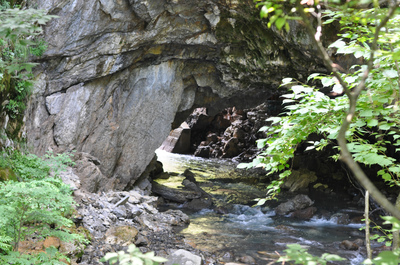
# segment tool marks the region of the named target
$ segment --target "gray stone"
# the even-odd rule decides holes
[[[275,211],[277,215],[285,215],[291,212],[304,209],[314,204],[314,203],[308,196],[303,194],[299,194],[290,200],[284,203],[282,203],[276,207]]]
[[[127,217],[127,212],[125,207],[124,206],[121,206],[113,208],[111,212],[116,215],[117,218],[123,218]]]
[[[101,163],[79,165],[78,170],[85,171],[81,181],[83,188],[95,192],[102,189],[131,190],[152,159],[155,151],[173,128],[177,127],[196,106],[205,106],[214,115],[224,107],[235,105],[239,108],[254,106],[275,94],[283,76],[288,76],[292,72],[300,77],[316,71],[321,72],[317,58],[308,55],[315,49],[309,39],[299,40],[298,36],[305,36],[302,26],[292,25],[289,33],[282,36],[258,22],[249,14],[258,12],[254,4],[240,1],[189,0],[185,1],[93,0],[80,1],[64,0],[31,0],[27,6],[47,10],[49,14],[59,16],[47,24],[43,35],[48,47],[35,71],[37,81],[26,111],[25,123],[27,142],[40,156],[50,147],[59,152],[73,149],[96,157]],[[241,22],[248,30],[242,31]]]
[[[68,167],[67,169],[59,173],[59,175],[65,184],[69,185],[72,191],[75,191],[79,189],[81,185],[79,177],[74,173],[72,168]]]
[[[61,111],[63,104],[65,96],[65,93],[57,93],[46,97],[46,107],[50,115],[54,115],[59,113]]]
[[[166,265],[171,265],[175,264],[182,265],[201,265],[202,260],[200,256],[195,255],[186,250],[180,249],[169,255],[168,260],[165,264]]]

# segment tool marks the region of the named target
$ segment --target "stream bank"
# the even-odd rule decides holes
[[[331,175],[340,176],[340,169],[332,170],[328,178],[321,177],[321,173],[308,169],[324,163],[311,163],[309,168],[295,168],[296,178],[303,180],[299,182],[292,181],[279,196],[279,200],[269,202],[262,207],[253,207],[256,198],[263,198],[266,187],[271,180],[262,169],[244,170],[237,168],[237,162],[231,159],[206,159],[189,155],[174,154],[157,150],[158,161],[154,159],[146,174],[135,188],[128,191],[99,191],[95,193],[85,191],[81,186],[80,179],[72,168],[62,174],[64,181],[70,184],[74,191],[74,197],[78,204],[75,221],[77,226],[85,227],[91,234],[91,242],[79,257],[74,256],[75,249],[69,250],[74,261],[70,264],[104,264],[99,261],[106,253],[126,250],[129,244],[135,243],[142,252],[155,251],[156,255],[169,258],[178,252],[193,255],[206,264],[225,264],[231,262],[246,264],[267,264],[274,261],[282,254],[287,244],[298,243],[306,247],[311,254],[320,255],[325,252],[335,253],[347,258],[348,262],[341,262],[336,264],[359,264],[365,256],[364,239],[364,232],[359,230],[363,213],[362,195],[358,189],[349,187],[350,183],[345,182],[345,174],[335,186],[324,180],[333,179]],[[160,185],[181,191],[186,190],[186,201],[176,201],[154,194],[155,181]],[[300,158],[294,165],[309,165]],[[373,247],[378,251],[382,244],[374,243]]]

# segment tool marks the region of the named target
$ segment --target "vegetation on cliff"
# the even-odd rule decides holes
[[[23,242],[37,243],[43,246],[43,240],[52,236],[62,241],[86,242],[85,237],[73,230],[74,224],[71,220],[74,204],[70,187],[64,184],[59,174],[71,160],[69,155],[54,155],[50,152],[42,158],[1,146],[3,150],[0,155],[0,264],[66,264],[60,260],[69,261],[68,257],[61,253],[53,246],[46,249],[34,249],[24,246]],[[36,64],[32,62],[35,56],[41,56],[46,48],[46,44],[39,37],[42,31],[41,26],[55,16],[46,15],[45,10],[22,9],[26,1],[8,1],[0,0],[0,90],[1,118],[6,130],[0,132],[2,139],[8,138],[14,140],[20,131],[25,105],[31,92],[32,82],[32,69]]]
[[[20,129],[26,102],[31,92],[32,84],[32,69],[36,64],[31,61],[36,56],[41,56],[46,48],[46,45],[40,37],[42,30],[41,26],[54,17],[46,14],[45,10],[27,9],[20,9],[21,5],[24,1],[20,3],[17,1],[0,1],[0,95],[1,111],[3,114],[1,118],[6,119],[4,114],[13,121],[13,125],[8,127],[7,133],[9,137],[14,138],[18,133]]]

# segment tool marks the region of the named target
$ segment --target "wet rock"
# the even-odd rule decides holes
[[[166,172],[163,172],[153,177],[152,179],[168,179],[170,178],[170,174]]]
[[[310,206],[314,203],[308,196],[303,194],[299,194],[290,200],[284,203],[282,203],[275,208],[275,211],[277,215],[285,215],[289,213],[294,211],[303,209]]]
[[[232,252],[228,251],[224,253],[223,254],[220,259],[221,262],[229,262],[234,260],[234,254]]]
[[[358,216],[351,218],[350,223],[355,223],[360,224],[365,222],[363,220],[366,218],[363,216]]]
[[[317,208],[315,207],[308,207],[308,208],[300,210],[297,210],[291,213],[290,216],[296,218],[304,220],[308,220],[312,218],[316,212],[317,210]]]
[[[207,142],[208,144],[217,143],[218,141],[218,135],[215,133],[211,133],[207,135]]]
[[[352,241],[346,240],[342,241],[339,245],[339,246],[341,249],[350,250],[358,250],[363,243],[363,240],[359,239]]]
[[[229,211],[226,207],[222,206],[217,206],[219,207],[215,207],[214,210],[217,214],[222,214],[222,215],[230,213],[229,212]]]
[[[203,209],[210,208],[213,204],[213,202],[211,198],[205,197],[201,197],[203,198],[195,199],[194,199],[189,202],[185,204],[185,208],[190,209],[188,210],[198,211]]]
[[[181,203],[187,202],[189,200],[200,198],[202,194],[199,192],[192,191],[188,190],[182,190],[168,187],[157,183],[158,182],[153,182],[152,185],[152,191],[156,194],[170,201]]]
[[[375,248],[373,250],[372,249],[373,255],[377,255],[383,251],[390,251],[393,249],[389,246],[383,245],[383,246]]]
[[[198,157],[209,158],[210,156],[211,150],[209,146],[199,146],[196,150],[194,154],[194,155]]]
[[[182,177],[183,176],[187,179],[192,182],[197,183],[195,176],[195,174],[191,171],[188,169],[184,169],[186,170],[182,173]]]
[[[222,158],[231,158],[236,156],[240,153],[240,149],[238,145],[239,141],[237,138],[233,137],[226,142],[226,143],[223,148],[223,153]]]
[[[290,192],[293,192],[307,189],[310,183],[316,182],[317,178],[315,172],[309,170],[304,168],[302,168],[298,170],[293,170],[291,175],[287,177],[282,187],[286,189],[289,189]]]
[[[337,224],[346,225],[350,223],[349,215],[345,213],[336,213],[331,216],[331,220],[335,221]]]
[[[202,257],[193,254],[186,250],[180,249],[174,252],[168,256],[168,261],[164,264],[167,265],[171,265],[175,264],[184,265],[201,265],[202,261]]]
[[[256,264],[256,260],[252,257],[247,255],[245,256],[243,256],[238,259],[241,262],[247,264]]]
[[[295,231],[294,229],[288,226],[282,225],[278,225],[274,228],[280,230],[287,233],[291,233]]]
[[[257,251],[257,253],[271,259],[279,259],[281,256],[280,257],[279,253],[275,252],[259,251]]]

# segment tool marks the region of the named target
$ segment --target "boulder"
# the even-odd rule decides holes
[[[194,154],[194,155],[198,157],[209,158],[210,156],[210,154],[211,150],[209,146],[199,146],[196,150]]]
[[[286,178],[283,185],[282,184],[282,188],[287,189],[289,189],[290,192],[294,192],[298,191],[305,190],[308,188],[309,184],[315,182],[317,179],[315,172],[309,170],[304,168],[302,168],[298,170],[293,170],[291,175]]]
[[[225,145],[224,145],[222,158],[231,158],[238,155],[240,153],[240,149],[238,145],[239,141],[237,138],[233,137],[227,141]]]
[[[182,265],[201,265],[202,263],[202,258],[199,256],[193,254],[186,250],[180,249],[174,252],[167,257],[168,261],[164,264],[167,265],[171,265],[175,264]]]
[[[116,226],[118,227],[113,227],[107,230],[104,240],[106,243],[114,245],[120,245],[127,246],[135,243],[135,240],[138,234],[138,230],[135,227],[131,226]]]
[[[297,210],[291,213],[290,216],[296,218],[304,220],[308,220],[312,218],[316,212],[317,210],[317,208],[315,207],[309,207],[301,210]]]
[[[80,184],[83,189],[89,192],[97,192],[101,190],[105,190],[110,183],[108,179],[103,175],[98,165],[100,165],[100,161],[96,158],[88,153],[82,152],[77,152],[74,156],[75,165],[74,168],[74,172],[80,179]],[[76,186],[78,184],[72,184]]]
[[[256,260],[252,257],[248,255],[240,257],[239,258],[238,260],[243,263],[246,264],[256,264]]]
[[[160,148],[162,150],[173,153],[177,153],[184,154],[189,153],[191,144],[191,130],[185,122],[184,124],[186,125],[181,125],[179,128],[172,130],[167,138],[162,144]]]
[[[347,240],[342,241],[339,245],[340,248],[343,249],[348,250],[352,250],[354,251],[359,249],[363,244],[364,243],[362,239],[357,239],[353,241]]]
[[[279,204],[275,209],[276,214],[279,215],[286,215],[291,212],[298,210],[301,210],[314,204],[314,203],[308,196],[303,194],[299,194],[290,200],[284,203]]]
[[[350,219],[348,214],[344,213],[336,213],[332,215],[330,219],[336,222],[337,224],[346,225],[350,223]]]
[[[177,189],[166,186],[153,181],[152,186],[152,192],[170,201],[181,203],[188,202],[186,201],[199,198],[202,196],[201,192],[190,190],[185,190]]]

